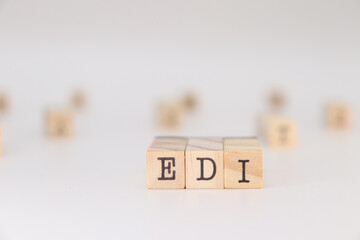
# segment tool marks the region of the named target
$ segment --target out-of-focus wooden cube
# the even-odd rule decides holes
[[[270,93],[268,98],[270,106],[273,111],[279,111],[283,110],[284,106],[285,106],[286,100],[285,95],[279,90],[274,90],[274,91]]]
[[[335,129],[347,129],[351,127],[352,123],[352,114],[351,109],[348,105],[340,103],[330,103],[327,105],[326,112],[326,122],[328,127]]]
[[[47,132],[49,136],[54,137],[69,137],[73,135],[74,129],[74,119],[73,114],[71,110],[63,109],[52,109],[47,111]]]
[[[183,98],[183,104],[186,111],[193,111],[197,108],[198,104],[198,102],[197,98],[195,94],[191,92],[186,92]]]
[[[0,112],[3,113],[7,111],[9,107],[9,101],[8,96],[4,93],[0,93]]]
[[[267,144],[272,147],[294,147],[297,143],[297,125],[296,121],[286,117],[280,115],[268,114],[270,115],[265,115],[260,118],[259,125],[259,136],[264,139]]]
[[[3,131],[1,127],[0,129],[0,156],[4,155],[3,154]]]
[[[165,102],[160,104],[158,111],[158,117],[159,125],[164,128],[177,128],[181,126],[183,124],[184,120],[184,109],[182,105],[183,104],[175,103],[165,103]]]
[[[85,107],[86,103],[86,97],[84,92],[79,90],[77,91],[75,91],[72,96],[71,99],[72,106],[76,109],[83,109]]]

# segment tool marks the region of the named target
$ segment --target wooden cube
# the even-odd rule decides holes
[[[274,90],[274,91],[270,93],[269,97],[269,101],[271,109],[274,111],[280,111],[284,108],[286,101],[286,99],[282,91],[278,90]]]
[[[339,103],[330,103],[332,104],[328,104],[326,111],[326,120],[328,127],[335,129],[347,129],[351,127],[352,121],[352,113],[350,108],[348,105]]]
[[[185,110],[188,111],[193,111],[197,108],[198,104],[198,99],[196,95],[194,93],[190,92],[186,92],[184,95],[183,100],[183,105]]]
[[[0,93],[0,112],[3,113],[7,111],[9,107],[9,100],[6,94],[4,93]]]
[[[75,92],[74,92],[71,98],[71,101],[72,105],[74,108],[79,110],[84,108],[86,104],[86,97],[84,92],[79,90]]]
[[[68,137],[73,135],[74,124],[73,117],[73,113],[69,110],[64,109],[60,109],[54,110],[56,109],[52,110],[47,111],[47,131],[49,136],[54,137]]]
[[[267,133],[266,135],[267,124],[268,120],[271,115],[272,114],[262,114],[261,116],[260,114],[257,120],[257,136],[261,138],[266,140]]]
[[[187,138],[177,137],[156,137],[153,142],[147,151],[147,188],[164,189],[169,189],[173,188],[178,189],[185,188],[185,151],[187,143]]]
[[[267,140],[270,146],[277,147],[292,147],[296,145],[297,141],[297,126],[296,122],[288,118],[282,117],[275,117],[270,119],[269,119],[267,131]]]
[[[0,129],[0,156],[4,155],[3,154],[3,132],[1,127]]]
[[[270,115],[265,115],[260,118],[259,129],[259,136],[261,136],[269,146],[274,147],[294,147],[297,143],[297,125],[295,121],[289,118],[280,115],[268,114]]]
[[[161,127],[168,128],[175,128],[179,127],[183,124],[184,118],[184,108],[182,104],[180,103],[161,103],[159,107],[159,123]]]
[[[223,138],[189,138],[188,143],[186,150],[186,188],[224,188],[224,184],[223,173],[224,170],[223,165]]]
[[[225,188],[229,189],[248,188],[262,188],[263,184],[263,177],[262,150],[257,138],[224,138],[224,182]]]

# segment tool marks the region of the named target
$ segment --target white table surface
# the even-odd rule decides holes
[[[358,186],[360,179],[358,172],[360,167],[358,150],[359,135],[354,132],[341,134],[320,130],[300,134],[298,147],[292,150],[275,150],[264,147],[264,188],[257,190],[146,190],[145,150],[152,138],[143,137],[143,132],[135,132],[125,141],[115,133],[93,135],[88,133],[86,128],[79,127],[75,138],[71,140],[50,140],[38,132],[31,131],[16,138],[12,137],[5,141],[5,152],[0,164],[0,227],[1,239],[100,239],[137,238],[162,239],[207,238],[209,239],[240,236],[250,239],[261,239],[275,236],[279,239],[300,239],[309,238],[344,239],[355,239],[359,236],[360,190]],[[11,129],[16,133],[10,126],[4,136],[8,136]],[[78,118],[84,121],[85,115]]]
[[[360,75],[360,1],[349,0],[273,1],[226,1],[141,0],[137,1],[111,0],[98,1],[78,0],[1,0],[0,5],[0,90],[7,90],[11,100],[11,112],[0,119],[3,130],[4,155],[0,159],[0,240],[160,239],[360,239],[360,190],[359,121],[356,114],[360,111],[359,83]],[[147,190],[145,152],[155,135],[214,136],[250,136],[256,134],[256,117],[266,109],[265,93],[274,85],[283,88],[288,98],[285,114],[297,120],[299,128],[299,146],[292,150],[273,150],[264,145],[264,188],[259,190]],[[73,87],[84,86],[89,95],[88,110],[76,115],[76,134],[72,140],[49,140],[44,133],[44,110],[50,106],[65,105]],[[201,104],[194,114],[187,116],[183,127],[176,131],[163,131],[155,125],[156,105],[162,99],[177,99],[184,89],[192,89],[197,95]],[[323,124],[324,104],[333,99],[348,102],[354,112],[354,128],[348,132],[340,133],[328,131]]]

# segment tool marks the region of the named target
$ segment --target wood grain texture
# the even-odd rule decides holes
[[[74,118],[73,114],[71,110],[63,109],[52,109],[47,111],[47,132],[50,137],[69,137],[73,135],[74,129]]]
[[[188,143],[186,150],[186,188],[224,188],[223,157],[223,139],[218,137],[213,137],[211,138],[189,138]]]
[[[263,184],[263,177],[262,150],[257,138],[224,138],[224,182],[225,188],[229,189],[248,188],[262,188]]]
[[[334,129],[348,129],[351,127],[352,123],[352,113],[351,108],[347,105],[343,103],[330,103],[327,105],[326,112],[326,122],[328,127]]]
[[[187,138],[177,137],[156,137],[148,149],[146,154],[147,160],[147,187],[150,189],[170,189],[174,188],[176,189],[185,188],[185,151],[187,143]]]

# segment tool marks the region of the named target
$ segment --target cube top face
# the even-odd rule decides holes
[[[193,138],[189,138],[187,146],[186,151],[223,151],[223,138],[221,137],[191,137]]]
[[[159,138],[155,138],[153,142],[149,148],[147,152],[147,187],[150,188],[165,189],[178,188],[185,188],[185,151],[187,143],[187,138],[169,137],[161,137]]]
[[[148,150],[149,151],[183,151],[185,150],[188,139],[184,137],[156,137],[155,139],[150,146]]]
[[[233,137],[229,138],[224,138],[224,151],[240,151],[244,150],[255,151],[262,151],[261,148],[260,144],[257,138],[255,137],[243,137],[245,138],[237,137]]]
[[[262,151],[259,143],[256,138],[224,138],[224,163],[225,183],[224,181],[225,188],[231,188],[235,189],[242,188],[262,188],[263,184],[263,176]]]
[[[65,137],[72,136],[73,132],[73,116],[71,111],[63,110],[50,110],[52,111],[48,111],[47,115],[48,127],[48,132],[50,136],[59,137]]]
[[[329,127],[336,129],[343,129],[350,128],[352,123],[352,115],[350,107],[345,104],[339,104],[331,103],[333,104],[328,104],[327,109],[327,123]]]
[[[224,188],[223,153],[223,139],[218,137],[214,137],[212,138],[189,138],[188,143],[186,150],[186,188]]]

